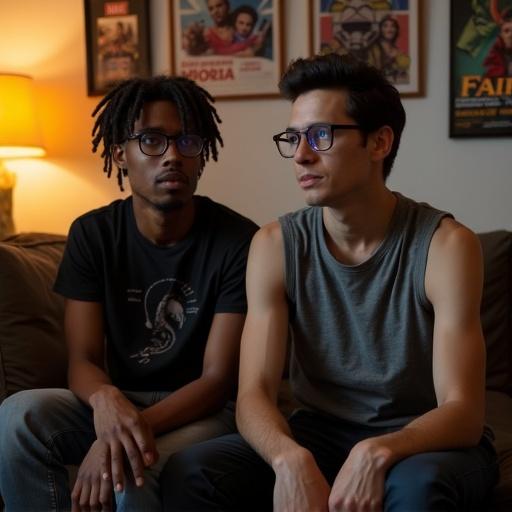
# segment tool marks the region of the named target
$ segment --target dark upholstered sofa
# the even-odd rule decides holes
[[[38,233],[28,233],[13,236],[0,243],[0,402],[8,396],[20,390],[41,387],[57,387],[66,385],[66,352],[63,334],[63,300],[51,291],[54,276],[66,242],[63,236]],[[496,437],[495,445],[499,455],[501,475],[500,481],[493,493],[493,499],[487,510],[512,511],[512,233],[504,231],[480,234],[485,260],[485,282],[482,306],[482,322],[487,345],[487,421],[493,427]]]

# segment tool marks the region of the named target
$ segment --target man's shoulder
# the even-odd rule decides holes
[[[100,223],[111,222],[115,219],[126,214],[131,198],[125,199],[118,199],[107,205],[96,208],[85,213],[76,218],[73,224],[90,225]]]
[[[87,240],[90,242],[96,241],[102,243],[108,240],[118,240],[119,230],[126,224],[131,198],[121,200],[116,200],[109,204],[89,211],[76,218],[71,225],[69,233],[70,238]]]
[[[416,230],[425,225],[433,224],[436,228],[444,218],[453,218],[453,215],[449,212],[438,208],[427,202],[413,199],[405,196],[397,192],[393,192],[398,199],[397,216],[405,219],[409,219],[409,224],[412,230]]]
[[[201,214],[201,221],[216,229],[217,233],[222,233],[238,235],[248,235],[252,237],[259,227],[255,222],[227,206],[217,202],[205,196],[197,196],[200,202]]]
[[[434,248],[438,248],[438,250],[463,252],[468,245],[475,246],[481,246],[477,235],[468,227],[451,217],[445,217],[440,222],[432,238],[432,244]]]
[[[318,219],[318,215],[321,215],[322,209],[321,207],[314,207],[308,206],[298,210],[286,213],[278,218],[279,223],[284,230],[290,229],[309,232],[314,228],[315,223]]]

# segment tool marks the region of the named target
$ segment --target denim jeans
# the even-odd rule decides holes
[[[79,465],[96,438],[91,409],[80,401],[71,391],[63,389],[43,389],[18,392],[5,400],[0,407],[0,492],[5,502],[6,512],[49,511],[65,511],[71,508],[67,465]],[[233,403],[219,413],[157,437],[156,442],[160,457],[157,463],[145,470],[145,484],[141,489],[127,482],[123,491],[115,493],[117,511],[162,511],[159,483],[159,476],[163,466],[170,455],[178,450],[198,442],[235,431]],[[168,393],[154,392],[125,392],[126,396],[139,408],[145,408],[163,399]]]
[[[222,511],[272,511],[273,492],[275,477],[273,470],[248,444],[239,434],[231,434],[200,443],[171,455],[161,475],[164,509],[175,512]],[[480,511],[486,509],[483,505],[498,476],[498,468],[495,451],[489,440],[483,437],[481,443],[475,448],[418,454],[404,459],[389,470],[385,481],[384,512]],[[392,429],[361,427],[307,411],[299,411],[290,418],[289,422],[293,435],[297,442],[311,451],[327,481],[331,485],[353,446],[363,439],[386,433]]]

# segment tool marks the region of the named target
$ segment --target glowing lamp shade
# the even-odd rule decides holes
[[[27,158],[44,156],[45,154],[36,110],[32,79],[28,76],[0,73],[0,241],[16,232],[12,213],[12,194],[16,176],[4,166],[3,160],[15,158]]]
[[[0,159],[40,157],[46,155],[42,140],[35,102],[32,78],[23,75],[5,74],[0,73]]]

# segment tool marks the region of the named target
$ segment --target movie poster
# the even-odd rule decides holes
[[[276,96],[278,92],[277,86],[282,70],[282,37],[281,0],[200,0],[172,0],[172,39],[173,69],[176,74],[188,77],[207,89],[215,98],[231,98]]]
[[[96,18],[97,29],[96,82],[98,89],[107,89],[117,82],[131,78],[137,75],[137,64],[139,60],[138,51],[139,41],[137,16],[133,15],[123,16],[101,17]]]
[[[512,0],[451,0],[451,60],[450,137],[512,135]]]
[[[419,96],[423,95],[421,52],[421,0],[311,0],[312,10],[312,53],[329,53],[350,54],[380,69],[389,81],[394,84],[403,96]]]
[[[120,0],[116,1],[96,0],[84,0],[87,64],[87,83],[89,96],[102,95],[106,93],[121,81],[137,77],[151,77],[150,47],[149,42],[149,2],[145,0]]]

